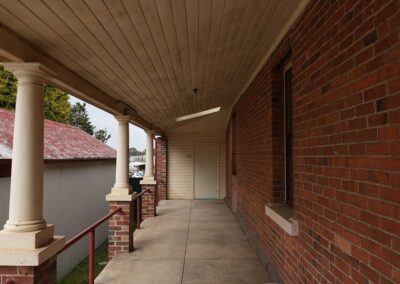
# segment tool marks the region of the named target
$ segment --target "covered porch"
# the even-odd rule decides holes
[[[109,213],[102,221],[109,219],[108,248],[110,263],[97,279],[97,283],[157,283],[166,279],[172,283],[261,283],[278,281],[271,262],[284,283],[400,283],[400,12],[398,0],[379,1],[347,0],[105,0],[101,1],[79,0],[58,1],[48,0],[0,1],[0,63],[18,79],[11,176],[9,217],[0,233],[0,284],[23,283],[56,283],[57,254],[67,248],[65,237],[56,235],[57,224],[47,224],[43,211],[43,121],[44,85],[49,84],[113,114],[118,125],[118,144],[114,185],[103,199],[109,206]],[[142,127],[147,133],[146,172],[141,184],[140,230],[134,231],[134,203],[139,200],[129,184],[129,123]],[[94,227],[89,228],[90,249],[94,249]],[[246,238],[255,246],[258,256],[250,247]],[[233,214],[245,231],[245,238]]]
[[[250,246],[243,232],[232,213],[223,200],[165,200],[160,202],[157,208],[157,217],[148,218],[142,223],[141,229],[134,232],[134,251],[129,254],[118,255],[111,260],[107,266],[96,279],[95,283],[101,284],[112,283],[139,283],[143,284],[154,283],[176,284],[180,283],[193,284],[209,284],[213,283],[228,284],[263,283],[280,283],[277,274],[271,263],[266,267],[262,264],[255,252]]]

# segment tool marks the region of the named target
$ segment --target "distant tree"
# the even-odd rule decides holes
[[[145,155],[146,150],[145,152],[145,150],[141,151],[137,150],[135,147],[133,147],[129,149],[130,156],[140,156]]]
[[[52,86],[46,85],[44,89],[44,115],[46,119],[63,123],[68,123],[78,127],[89,134],[94,136],[99,140],[105,143],[111,138],[111,134],[108,133],[107,129],[100,129],[95,131],[95,127],[90,121],[86,107],[86,103],[80,103],[78,102],[71,106],[68,94]],[[5,70],[3,66],[0,65],[0,108],[5,108],[11,110],[15,110],[16,106],[17,90],[17,79],[13,74]]]
[[[12,110],[16,109],[15,108],[16,100],[17,84],[17,80],[13,75],[12,73],[5,71],[3,67],[0,64],[0,108],[4,108]]]
[[[69,123],[70,118],[71,106],[69,100],[69,95],[62,91],[51,86],[45,86],[44,109],[44,114],[46,118],[55,121],[63,123]]]
[[[63,123],[69,123],[70,110],[69,95],[51,86],[45,86],[44,93],[44,115],[47,119]],[[6,71],[0,64],[0,108],[5,108],[11,110],[15,110],[16,105],[17,89],[17,80],[12,73]]]
[[[105,143],[111,138],[111,134],[108,133],[107,129],[99,129],[101,130],[96,130],[94,135],[96,139],[97,139],[103,142],[104,143]]]
[[[71,108],[70,114],[70,118],[69,120],[70,124],[79,128],[91,135],[95,134],[94,133],[95,128],[92,124],[89,118],[88,113],[86,109],[86,103],[82,103],[76,102]]]

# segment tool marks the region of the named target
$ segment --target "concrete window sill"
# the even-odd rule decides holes
[[[299,232],[299,224],[297,219],[293,218],[293,210],[290,208],[284,205],[280,204],[267,204],[265,207],[265,214],[270,218],[277,224],[287,233],[291,236],[298,236]]]

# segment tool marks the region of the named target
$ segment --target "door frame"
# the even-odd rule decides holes
[[[195,185],[196,183],[196,145],[202,145],[206,144],[210,145],[216,145],[217,151],[217,180],[216,195],[216,199],[219,200],[220,198],[220,150],[220,146],[218,142],[196,142],[194,143],[193,144],[193,191],[193,199],[196,199]]]

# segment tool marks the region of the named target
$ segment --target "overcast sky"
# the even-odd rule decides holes
[[[111,138],[107,142],[107,144],[115,149],[117,148],[117,128],[118,124],[114,116],[96,107],[86,103],[86,108],[88,112],[91,121],[94,126],[98,129],[102,129],[106,128],[109,133],[111,134]],[[129,131],[130,137],[129,141],[130,147],[134,147],[140,150],[144,150],[146,147],[146,134],[142,129],[130,124]],[[71,104],[78,102],[84,102],[72,96],[70,96],[70,100]]]

